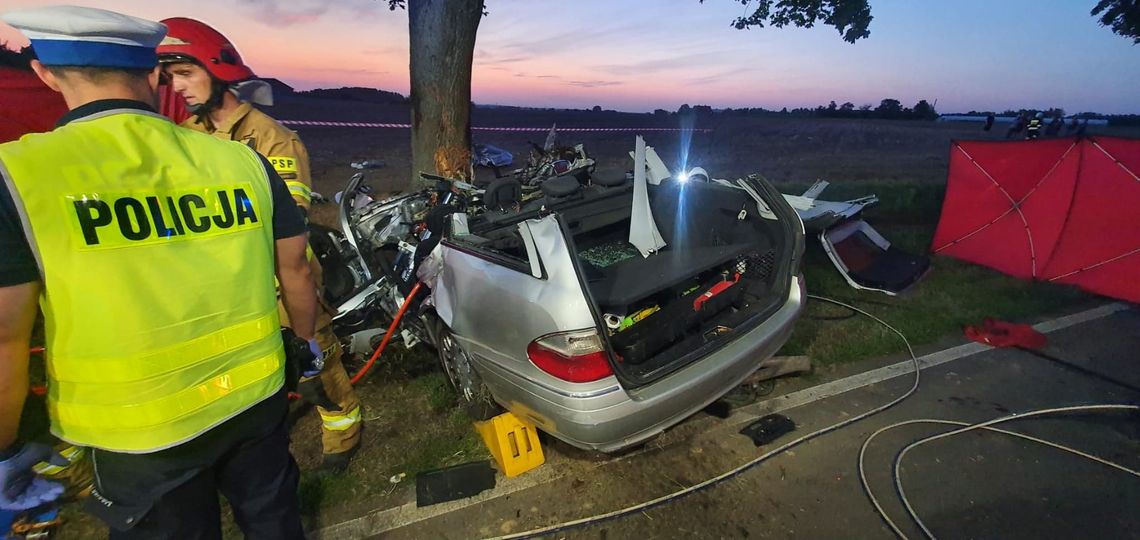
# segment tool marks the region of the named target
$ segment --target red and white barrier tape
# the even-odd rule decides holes
[[[386,128],[400,128],[404,129],[411,128],[410,124],[390,123],[344,122],[297,120],[280,120],[279,122],[285,125],[302,126],[335,127]],[[657,127],[639,128],[570,128],[557,127],[555,131],[562,132],[678,132],[682,131],[705,132],[711,132],[713,129],[703,128],[686,130],[679,128],[663,128]],[[472,127],[471,130],[484,131],[529,132],[547,132],[551,128],[543,127]]]

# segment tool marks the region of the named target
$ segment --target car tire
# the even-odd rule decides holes
[[[473,365],[468,354],[448,327],[441,320],[436,327],[437,352],[444,372],[457,395],[460,405],[472,420],[480,421],[487,420],[502,413],[503,409],[494,399]]]

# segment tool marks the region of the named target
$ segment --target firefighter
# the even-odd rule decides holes
[[[31,64],[39,79],[62,95],[70,110],[54,130],[0,145],[0,246],[4,255],[0,260],[0,508],[21,508],[50,501],[60,489],[32,476],[30,470],[47,452],[43,446],[17,442],[18,425],[28,386],[28,345],[39,305],[43,309],[51,432],[64,442],[90,448],[96,477],[85,507],[111,526],[111,538],[220,538],[219,490],[228,500],[238,524],[248,538],[303,538],[297,495],[299,472],[288,448],[285,354],[278,314],[276,280],[295,333],[316,364],[322,352],[314,337],[318,303],[315,283],[306,256],[306,226],[286,187],[271,165],[251,149],[177,127],[154,110],[160,72],[155,49],[167,30],[162,24],[94,8],[56,6],[7,12],[2,19],[27,35],[38,58]]]
[[[311,196],[311,177],[307,151],[297,135],[238,96],[242,96],[264,105],[272,104],[270,88],[243,62],[237,50],[222,34],[202,22],[187,18],[170,18],[163,21],[170,31],[157,49],[164,71],[174,91],[183,97],[192,116],[183,122],[184,127],[211,134],[217,138],[242,142],[265,156],[288,185],[296,204],[307,214]],[[343,472],[359,446],[362,426],[360,405],[341,361],[342,349],[330,326],[332,312],[326,306],[319,315],[317,339],[324,351],[325,365],[319,376],[302,378],[302,394],[317,407],[322,420],[323,469]],[[312,263],[320,286],[319,264],[313,258]]]
[[[1037,112],[1029,121],[1026,131],[1026,139],[1029,140],[1037,139],[1040,135],[1041,129],[1043,125],[1043,113]]]

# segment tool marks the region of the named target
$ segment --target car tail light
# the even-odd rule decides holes
[[[579,383],[596,381],[613,374],[600,337],[596,330],[590,329],[546,335],[531,342],[527,348],[528,357],[539,369],[562,380]]]

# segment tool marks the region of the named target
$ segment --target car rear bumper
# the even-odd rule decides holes
[[[802,277],[796,276],[792,281],[787,299],[781,307],[763,322],[709,355],[648,386],[627,392],[611,377],[610,384],[592,385],[588,391],[570,393],[542,385],[489,363],[479,362],[480,372],[495,398],[509,410],[532,421],[543,430],[577,447],[610,452],[633,446],[658,434],[704,408],[738,385],[758,368],[761,362],[774,355],[787,340],[804,305]]]

